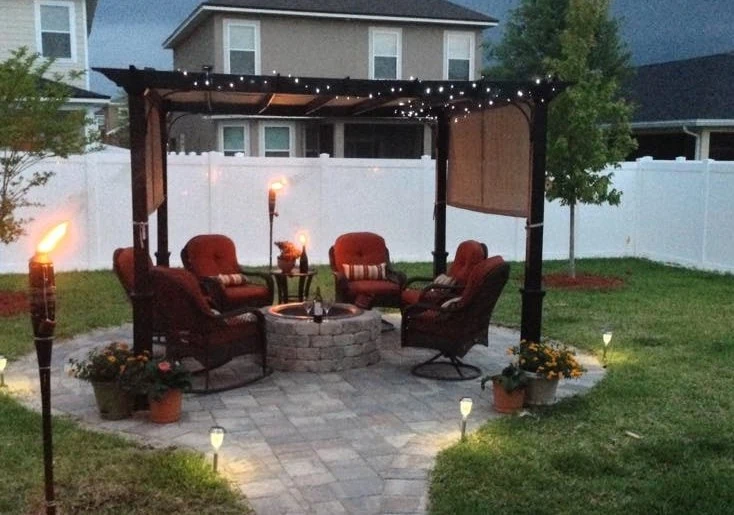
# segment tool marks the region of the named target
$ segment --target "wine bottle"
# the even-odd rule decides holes
[[[317,287],[313,302],[313,316],[314,322],[319,323],[323,322],[323,317],[324,313],[323,308],[323,302],[320,290],[320,287]]]
[[[302,247],[302,251],[300,256],[299,265],[299,269],[300,273],[308,273],[309,266],[308,257],[306,252],[306,248],[305,243]]]

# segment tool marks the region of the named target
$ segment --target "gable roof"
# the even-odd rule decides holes
[[[734,52],[654,64],[637,67],[636,72],[626,86],[627,98],[635,103],[637,107],[633,115],[633,127],[657,127],[688,125],[716,125],[716,121],[734,120],[734,91],[732,87],[734,80]]]
[[[111,97],[109,96],[101,94],[66,84],[68,90],[70,103],[108,103]],[[40,80],[42,84],[55,82],[45,78],[41,78]]]
[[[498,20],[489,16],[455,4],[447,0],[265,0],[210,0],[199,5],[176,29],[164,42],[164,48],[173,48],[183,38],[192,32],[202,21],[215,12],[243,13],[248,14],[274,14],[279,15],[321,18],[356,19],[379,21],[456,25],[481,29],[495,26]]]

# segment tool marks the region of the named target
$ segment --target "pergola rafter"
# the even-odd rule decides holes
[[[446,215],[448,162],[451,125],[473,112],[514,104],[527,106],[532,152],[527,244],[522,305],[521,337],[530,340],[540,339],[542,312],[542,254],[547,112],[549,102],[565,88],[566,84],[542,80],[528,81],[492,81],[485,78],[474,81],[378,80],[212,74],[209,70],[199,73],[172,71],[141,70],[131,67],[127,69],[95,68],[127,92],[129,101],[131,144],[131,184],[133,204],[133,230],[135,254],[135,284],[133,298],[135,351],[149,350],[152,345],[152,290],[148,261],[149,251],[148,216],[156,211],[158,232],[157,265],[169,265],[166,144],[168,137],[166,120],[170,113],[249,115],[292,117],[336,118],[357,117],[427,120],[435,126],[436,156],[436,180],[434,258],[434,274],[443,273],[446,268]]]

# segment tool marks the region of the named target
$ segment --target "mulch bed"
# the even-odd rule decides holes
[[[574,278],[569,277],[567,273],[546,274],[543,279],[545,287],[551,288],[568,289],[588,289],[592,290],[613,289],[622,287],[625,283],[623,279],[616,277],[592,275],[590,274],[579,274]]]
[[[28,303],[27,294],[24,292],[8,292],[0,291],[0,317],[9,317],[17,315],[24,312],[28,313]]]

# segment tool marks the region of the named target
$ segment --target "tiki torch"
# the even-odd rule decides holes
[[[56,289],[53,263],[48,255],[65,234],[69,223],[64,221],[53,229],[42,239],[29,263],[29,295],[30,311],[39,371],[42,407],[42,425],[44,460],[46,514],[56,514],[53,480],[53,455],[50,398],[50,370],[55,324]]]
[[[284,181],[276,181],[271,183],[268,190],[268,203],[269,225],[269,269],[272,269],[273,239],[273,225],[274,217],[278,216],[276,209],[276,200],[277,192],[284,187]]]

